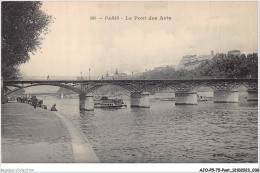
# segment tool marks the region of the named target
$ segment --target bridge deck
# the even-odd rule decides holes
[[[177,80],[167,79],[153,79],[155,80],[147,79],[139,79],[129,80],[131,79],[123,80],[82,80],[8,80],[4,81],[4,84],[23,84],[42,83],[90,83],[88,82],[95,83],[112,83],[116,81],[117,82],[145,82],[150,81],[157,82],[161,82],[165,81],[170,82],[168,81],[175,82],[188,82],[195,81],[199,82],[212,81],[218,82],[233,81],[239,82],[240,81],[256,81],[259,79],[255,78],[218,78],[214,79],[181,79]]]

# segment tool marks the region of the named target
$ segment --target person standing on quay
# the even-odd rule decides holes
[[[32,104],[36,110],[37,103],[37,99],[36,96],[33,96],[32,99]]]

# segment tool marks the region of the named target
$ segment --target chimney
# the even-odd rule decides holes
[[[211,51],[211,56],[214,56],[214,51]]]

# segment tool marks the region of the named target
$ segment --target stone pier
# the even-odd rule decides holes
[[[238,99],[239,93],[238,91],[230,90],[216,90],[218,91],[214,91],[214,103],[238,103],[239,101]]]
[[[141,93],[131,93],[130,95],[130,99],[131,107],[135,107],[148,108],[150,107],[149,94],[148,92],[145,92]]]
[[[258,90],[256,89],[248,89],[247,91],[248,93],[247,97],[247,101],[258,101]]]
[[[175,105],[197,105],[197,92],[183,91],[178,91],[180,92],[176,92],[175,95]]]
[[[79,98],[79,106],[80,110],[94,111],[94,102],[93,95],[80,95]]]

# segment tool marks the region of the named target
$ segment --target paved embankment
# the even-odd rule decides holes
[[[8,103],[2,104],[1,121],[2,127],[1,131],[2,135],[2,163],[57,163],[80,162],[99,162],[92,148],[83,135],[79,128],[63,115],[57,112],[53,112],[40,108],[35,109],[30,105],[22,103]]]
[[[62,119],[64,123],[68,128],[71,138],[72,143],[72,147],[74,155],[74,162],[81,163],[87,162],[88,163],[95,163],[99,162],[99,161],[93,149],[89,143],[87,139],[81,130],[64,114],[57,112],[55,112],[56,115]]]

